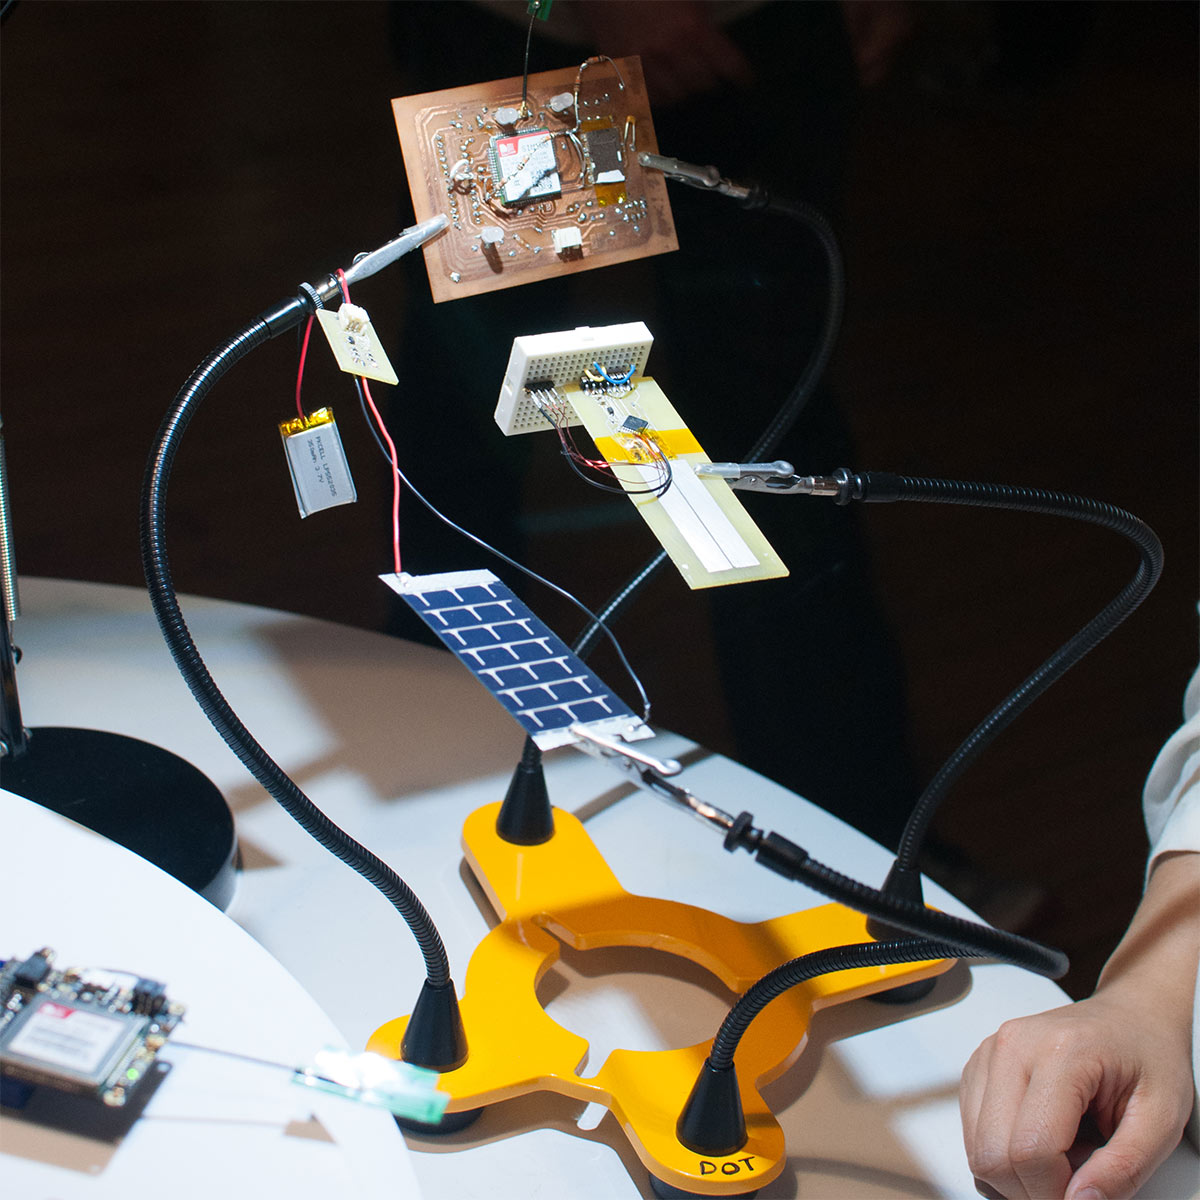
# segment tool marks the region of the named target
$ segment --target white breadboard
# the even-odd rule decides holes
[[[607,370],[623,372],[633,365],[636,376],[644,374],[653,338],[643,321],[594,328],[582,327],[574,330],[519,337],[515,339],[495,412],[496,423],[506,436],[553,429],[524,390],[531,384],[559,388],[578,383],[583,372],[597,362]],[[576,416],[568,422],[574,426],[582,423]]]

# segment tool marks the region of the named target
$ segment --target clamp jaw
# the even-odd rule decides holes
[[[647,152],[639,152],[638,161],[641,166],[660,171],[670,179],[702,190],[715,191],[744,203],[749,202],[754,193],[754,189],[741,185],[721,176],[717,166],[700,166],[669,157]]]
[[[731,488],[774,494],[797,494],[838,497],[840,502],[850,475],[841,468],[831,476],[796,476],[792,464],[784,460],[766,463],[701,463],[694,468],[700,478],[724,478]],[[844,472],[846,479],[840,478]]]
[[[634,785],[688,812],[725,835],[729,834],[735,824],[735,818],[724,810],[701,799],[687,789],[669,781],[668,776],[677,775],[682,769],[681,764],[674,759],[660,760],[628,744],[599,734],[581,725],[573,725],[570,730],[576,737],[575,748],[610,763],[625,775]]]

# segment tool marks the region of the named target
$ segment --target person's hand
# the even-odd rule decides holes
[[[1200,894],[1200,853],[1176,852],[1159,857],[1130,927],[1102,973],[1095,994],[1088,999],[1038,1015],[1007,1022],[975,1051],[965,1067],[959,1097],[967,1159],[982,1195],[1014,1200],[1118,1200],[1132,1196],[1178,1143],[1193,1105],[1192,1018],[1200,944],[1194,919]],[[1089,1146],[1080,1127],[1092,1126],[1098,1135]]]
[[[578,0],[574,10],[593,43],[614,58],[633,54],[640,55],[650,100],[657,105],[667,105],[728,83],[745,86],[752,79],[751,67],[735,43],[712,21],[709,6],[694,0]]]
[[[1067,1197],[1071,1200],[1116,1200],[1131,1196],[1178,1143],[1193,1102],[1188,1030],[1157,1024],[1152,990],[1128,1005],[1102,994],[1063,1008],[1007,1023],[977,1049],[964,1070],[960,1103],[968,1162],[976,1179],[1008,1200]],[[1088,1155],[1088,1145],[1077,1138],[1084,1115],[1089,1115],[1105,1143]]]

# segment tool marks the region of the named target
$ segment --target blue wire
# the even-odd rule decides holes
[[[609,383],[618,386],[623,386],[629,384],[636,369],[636,364],[632,365],[623,377],[615,378],[609,374],[607,370],[598,362],[593,362],[592,367],[596,371]]]

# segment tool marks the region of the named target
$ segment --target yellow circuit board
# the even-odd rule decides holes
[[[697,477],[694,466],[711,461],[654,379],[643,377],[623,395],[613,389],[586,391],[572,383],[558,391],[577,416],[690,588],[696,589],[785,576],[790,572],[724,480]],[[670,483],[660,495],[653,494],[663,486],[669,472]]]

